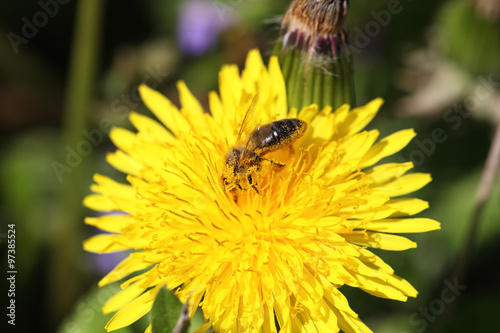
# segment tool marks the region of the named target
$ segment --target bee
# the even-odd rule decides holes
[[[252,112],[255,107],[256,96],[252,102],[244,118],[237,138],[236,145],[229,150],[226,156],[224,169],[221,178],[221,185],[226,192],[230,192],[235,195],[238,190],[245,190],[244,186],[247,184],[258,194],[260,194],[252,175],[261,171],[263,163],[266,162],[279,168],[285,167],[285,164],[274,160],[263,158],[263,155],[287,147],[293,152],[292,144],[306,132],[308,126],[305,121],[295,118],[284,119],[276,121],[256,127],[248,136],[246,142],[242,144],[242,138],[244,133],[249,124]]]

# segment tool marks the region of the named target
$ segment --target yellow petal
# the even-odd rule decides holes
[[[360,163],[360,167],[363,168],[370,166],[378,162],[383,158],[394,154],[402,149],[410,142],[412,138],[416,135],[413,129],[408,129],[406,130],[399,131],[388,136],[376,143],[366,154]]]
[[[209,94],[209,104],[210,112],[215,121],[220,124],[226,122],[227,122],[226,114],[225,111],[224,106],[221,101],[217,93],[213,91],[212,90]]]
[[[265,68],[262,58],[259,51],[256,49],[252,49],[248,54],[246,59],[245,68],[243,71],[242,76],[246,87],[253,85],[254,82],[258,82],[262,72]],[[254,91],[247,91],[250,93],[254,93]]]
[[[327,299],[330,304],[330,308],[335,314],[337,318],[338,322],[338,327],[346,332],[354,332],[373,333],[366,325],[359,320],[358,315],[351,310],[346,299],[344,295],[339,292],[336,288],[331,289],[331,294],[325,294],[325,299]]]
[[[393,181],[405,173],[413,167],[413,162],[408,162],[406,163],[390,163],[377,166],[370,169],[366,171],[366,174],[370,176],[370,182],[372,186],[376,186],[380,184],[385,184],[385,183]]]
[[[106,212],[110,211],[117,210],[119,209],[117,205],[112,201],[108,198],[104,196],[96,194],[92,194],[94,195],[89,195],[85,197],[83,201],[83,205],[88,208],[92,209],[96,211]]]
[[[346,332],[347,330],[358,333],[373,333],[373,331],[360,320],[358,316],[353,317],[347,316],[338,321],[342,324],[338,326],[342,327],[340,328],[346,327]]]
[[[143,84],[139,88],[140,94],[145,104],[148,108],[174,135],[178,136],[184,133],[189,133],[191,126],[187,121],[180,113],[173,103],[168,100],[165,96]]]
[[[415,215],[428,208],[429,206],[428,202],[419,199],[413,198],[400,198],[396,199],[393,199],[386,203],[386,205],[395,209],[397,211],[390,217],[403,217]]]
[[[341,130],[342,125],[348,116],[350,111],[350,106],[346,104],[344,104],[337,109],[333,112],[334,116],[334,121],[335,127],[337,130],[336,135],[333,139],[338,139],[342,136],[339,134],[340,128]]]
[[[150,267],[152,263],[145,262],[140,258],[129,256],[123,260],[110,272],[102,279],[98,282],[100,287],[119,280],[125,277],[130,274],[141,270]]]
[[[302,119],[310,124],[318,113],[318,106],[314,104],[312,104],[301,109],[298,113],[298,118]],[[316,131],[314,126],[311,126],[311,128],[312,129],[308,130],[308,133],[313,133]],[[294,113],[295,108],[294,108],[290,111],[289,115],[290,117],[294,117],[293,113]],[[324,109],[326,109],[325,113],[329,113],[330,107],[326,108]],[[316,134],[312,136],[316,137]],[[320,122],[317,123],[320,124]],[[320,134],[322,133],[317,133]]]
[[[394,270],[379,257],[368,250],[366,249],[360,249],[359,251],[361,255],[360,259],[364,264],[369,266],[372,267],[378,271],[383,271],[390,275],[394,274]]]
[[[324,112],[327,108],[320,113],[315,116],[310,123],[308,130],[314,138],[319,138],[325,140],[329,140],[337,129],[334,126],[334,115],[329,112],[328,113]],[[300,116],[303,119],[307,117],[305,111],[317,113],[317,106],[313,104],[309,107],[302,110]]]
[[[142,165],[122,151],[118,150],[113,153],[108,153],[106,156],[106,161],[117,170],[129,175],[139,176],[141,169]]]
[[[188,120],[192,127],[199,127],[201,131],[202,129],[206,129],[205,116],[204,118],[205,112],[199,101],[194,96],[183,81],[179,81],[177,84],[177,88],[179,92],[179,96],[182,108],[181,107],[181,112],[184,117]]]
[[[219,74],[220,97],[225,108],[225,117],[231,120],[235,119],[238,113],[240,113],[239,104],[242,94],[242,84],[240,76],[238,67],[234,65],[224,65]]]
[[[129,286],[125,289],[120,291],[110,298],[104,305],[102,310],[104,314],[108,314],[108,313],[116,311],[125,305],[133,300],[145,291],[145,290],[141,285],[143,281],[142,280],[134,283]]]
[[[412,297],[417,297],[418,293],[417,291],[409,282],[402,278],[398,276],[390,274],[392,275],[386,275],[387,281],[387,282],[394,286],[400,290],[406,295]]]
[[[119,233],[126,225],[130,220],[131,216],[117,215],[105,215],[95,218],[91,218],[89,217],[85,218],[85,223],[93,226],[105,231],[113,233]]]
[[[110,132],[110,138],[115,145],[120,149],[125,152],[130,152],[135,145],[137,144],[138,140],[135,133],[125,129],[119,128],[113,128]]]
[[[126,245],[116,242],[116,235],[115,237],[111,235],[107,234],[101,234],[93,236],[87,239],[83,242],[83,249],[89,252],[100,253],[108,253],[130,249],[130,247]]]
[[[375,270],[378,275],[376,278],[368,277],[362,285],[364,290],[376,296],[403,301],[407,300],[407,296],[416,297],[418,293],[410,283],[400,277],[379,269],[369,264],[370,267]],[[358,278],[362,279],[359,275]]]
[[[369,132],[364,132],[353,135],[349,137],[339,145],[338,149],[342,157],[339,163],[348,163],[349,161],[360,160],[366,153],[371,147],[379,135],[378,131],[371,131]]]
[[[332,288],[329,293],[325,293],[325,300],[329,301],[333,306],[333,309],[338,311],[342,313],[343,314],[342,316],[338,316],[338,320],[345,316],[357,316],[357,314],[351,309],[345,296],[336,288]]]
[[[136,193],[133,187],[127,184],[122,184],[115,181],[109,177],[98,174],[94,174],[93,179],[97,184],[94,184],[91,186],[91,190],[96,193],[101,193],[99,194],[107,195],[118,196],[123,198],[134,199]]]
[[[410,233],[423,232],[440,229],[440,223],[434,220],[426,218],[404,218],[400,219],[395,218],[391,219],[383,219],[369,222],[364,225],[369,230],[385,232],[390,233]]]
[[[359,233],[347,235],[343,235],[346,240],[354,244],[375,248],[392,251],[399,251],[406,250],[412,248],[416,248],[417,244],[404,237],[389,234],[370,232],[366,232],[366,234],[362,233]]]
[[[203,116],[204,112],[205,113],[200,103],[194,96],[186,85],[184,81],[177,81],[177,88],[179,92],[179,96],[182,108],[183,113],[189,114],[188,118],[197,119]]]
[[[174,137],[165,127],[149,117],[140,114],[135,112],[130,112],[129,118],[134,127],[139,131],[139,136],[143,139],[150,141],[168,142],[172,142],[174,139]]]
[[[413,174],[405,175],[385,185],[378,187],[377,188],[390,197],[394,197],[404,195],[419,190],[427,184],[432,180],[430,174],[416,173]]]
[[[375,220],[379,220],[390,216],[397,210],[393,208],[385,205],[383,206],[377,207],[365,210],[360,210],[355,212],[351,217],[353,219],[363,220],[364,219]]]
[[[275,110],[276,118],[279,119],[287,118],[287,111],[288,113],[286,94],[286,86],[277,57],[271,56],[269,63],[269,72],[271,81],[271,85],[274,91],[275,101]]]
[[[346,137],[357,133],[363,129],[368,125],[377,113],[383,102],[382,98],[377,98],[365,105],[354,109],[350,112],[340,126],[336,137]]]
[[[396,300],[401,301],[406,301],[407,299],[406,295],[402,291],[387,283],[387,279],[382,275],[378,278],[368,276],[368,277],[357,274],[356,276],[359,281],[359,288],[369,293],[378,297]]]
[[[209,329],[212,325],[213,324],[212,321],[210,321],[206,323],[199,327],[194,331],[192,332],[195,333],[202,333]]]
[[[136,321],[142,317],[150,311],[152,307],[155,297],[159,289],[158,287],[146,292],[129,303],[120,309],[111,319],[105,327],[108,332],[122,328],[128,326]]]

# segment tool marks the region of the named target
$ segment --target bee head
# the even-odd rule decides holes
[[[224,167],[220,180],[220,183],[225,192],[231,192],[237,189],[242,189],[240,184],[241,180],[241,160],[243,151],[238,148],[232,148],[226,156]]]
[[[241,190],[241,187],[238,182],[238,181],[231,177],[222,177],[221,180],[221,185],[225,192],[233,192],[236,188],[240,188]]]

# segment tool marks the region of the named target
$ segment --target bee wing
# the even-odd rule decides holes
[[[248,158],[254,153],[259,154],[259,152],[255,152],[268,137],[271,131],[272,127],[271,123],[256,127],[254,131],[250,134],[247,141],[243,147],[242,155],[242,159]]]
[[[236,144],[238,146],[242,145],[245,134],[248,134],[252,121],[254,117],[253,117],[258,99],[259,95],[258,96],[258,92],[253,98],[250,104],[242,121],[239,132],[237,137]],[[247,140],[245,147],[248,145],[250,140]]]

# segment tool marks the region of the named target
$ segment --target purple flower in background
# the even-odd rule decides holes
[[[120,252],[106,253],[97,254],[93,253],[89,253],[90,261],[90,265],[95,272],[102,275],[108,274],[112,270],[122,261],[130,255],[130,251],[124,251]]]
[[[177,35],[180,48],[184,53],[195,56],[198,56],[212,49],[216,45],[220,32],[234,24],[234,16],[232,10],[224,10],[224,16],[217,7],[213,0],[189,0],[183,2],[180,7]]]

